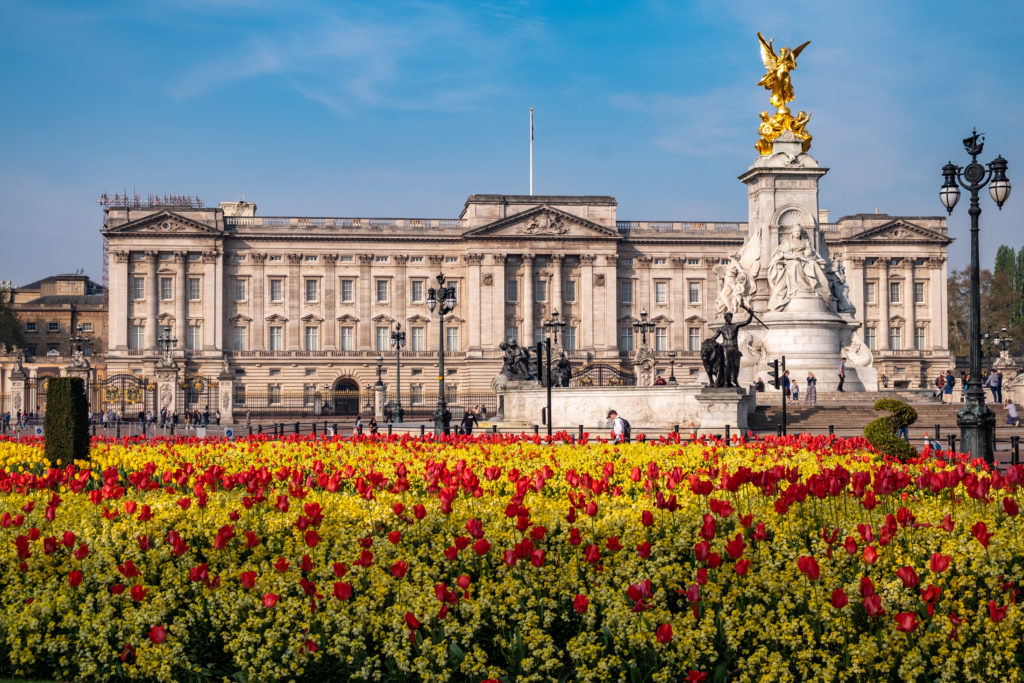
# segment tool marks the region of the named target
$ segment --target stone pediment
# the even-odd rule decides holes
[[[929,229],[901,219],[897,219],[879,226],[867,229],[858,234],[852,235],[845,241],[864,241],[901,243],[908,242],[929,242],[938,241],[945,244],[950,241],[947,236]]]
[[[418,314],[416,314],[406,320],[409,325],[422,324],[427,324],[430,322],[428,318]]]
[[[104,234],[117,236],[128,235],[171,235],[176,236],[186,235],[219,236],[221,231],[202,223],[174,213],[170,211],[164,210],[107,230]]]
[[[521,240],[525,238],[569,240],[588,239],[620,239],[617,231],[553,207],[544,205],[523,212],[465,232],[463,236],[468,238],[501,239],[512,238]]]

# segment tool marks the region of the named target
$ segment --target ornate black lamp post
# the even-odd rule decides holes
[[[999,156],[986,167],[976,160],[982,152],[985,139],[974,130],[972,136],[964,139],[963,144],[972,161],[962,169],[951,162],[942,167],[944,182],[940,192],[940,200],[950,214],[959,200],[961,186],[970,192],[971,244],[970,297],[970,378],[967,389],[965,405],[956,418],[961,431],[962,451],[976,457],[982,457],[991,465],[994,460],[994,437],[995,415],[986,405],[981,376],[980,286],[979,266],[978,219],[980,213],[979,192],[988,183],[990,195],[1000,209],[1010,194],[1010,183],[1006,177],[1007,161]]]
[[[379,389],[384,387],[384,384],[382,380],[383,363],[384,359],[382,354],[378,352],[377,363],[377,380],[374,386]]]
[[[403,423],[404,411],[401,401],[401,375],[400,354],[406,343],[406,333],[402,331],[400,323],[396,323],[395,330],[390,333],[390,344],[395,349],[396,367],[396,401],[397,405],[396,418],[399,424]]]
[[[642,309],[640,319],[632,322],[633,326],[636,331],[641,334],[642,338],[641,346],[646,346],[648,333],[652,332],[656,326],[653,322],[647,320],[648,316],[646,309]]]
[[[671,350],[668,354],[670,361],[670,376],[668,380],[668,384],[672,386],[677,386],[677,382],[676,378],[674,374],[674,367],[676,356],[676,352]]]
[[[1008,354],[1013,340],[1008,334],[1008,329],[1004,326],[999,333],[993,335],[992,340],[1002,357],[1003,354]]]
[[[446,279],[443,272],[436,277],[439,288],[429,288],[426,304],[428,308],[432,313],[437,307],[439,315],[439,354],[438,397],[436,409],[433,415],[434,423],[434,435],[450,434],[450,426],[451,414],[446,405],[444,379],[445,375],[444,364],[445,342],[444,315],[451,312],[457,303],[456,293],[453,285],[444,286]]]
[[[547,431],[548,437],[552,436],[553,429],[552,410],[552,393],[551,362],[552,335],[554,344],[558,345],[558,331],[566,327],[567,323],[561,319],[558,311],[554,309],[549,320],[543,322],[542,326],[546,334],[543,344],[546,350],[546,368],[543,380],[546,386],[546,396],[547,400],[546,415]]]

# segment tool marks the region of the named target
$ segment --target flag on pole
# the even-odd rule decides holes
[[[534,139],[534,130],[533,113],[533,109],[531,106],[530,111],[530,140],[533,141]]]

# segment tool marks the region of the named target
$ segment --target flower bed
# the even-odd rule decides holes
[[[1024,467],[1000,475],[963,461],[890,462],[871,452],[863,440],[787,439],[750,443],[545,444],[539,439],[482,437],[442,443],[417,439],[94,442],[92,469],[45,471],[40,444],[0,442],[0,675],[49,676],[61,679],[427,680],[1016,680],[1024,662],[1019,587],[1024,571],[1024,535],[1017,500]]]

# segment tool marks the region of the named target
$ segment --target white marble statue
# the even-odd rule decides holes
[[[832,295],[829,281],[826,271],[828,264],[815,249],[811,241],[804,237],[804,229],[797,225],[792,228],[789,235],[781,241],[773,254],[767,270],[767,275],[770,288],[770,296],[768,306],[770,310],[781,311],[795,297],[808,294],[820,297],[828,307],[832,302]]]
[[[756,289],[755,281],[737,263],[733,262],[728,264],[720,264],[713,267],[713,271],[719,276],[719,289],[716,301],[716,313],[720,316],[727,312],[734,314],[742,309],[744,305],[749,305],[749,299]]]

